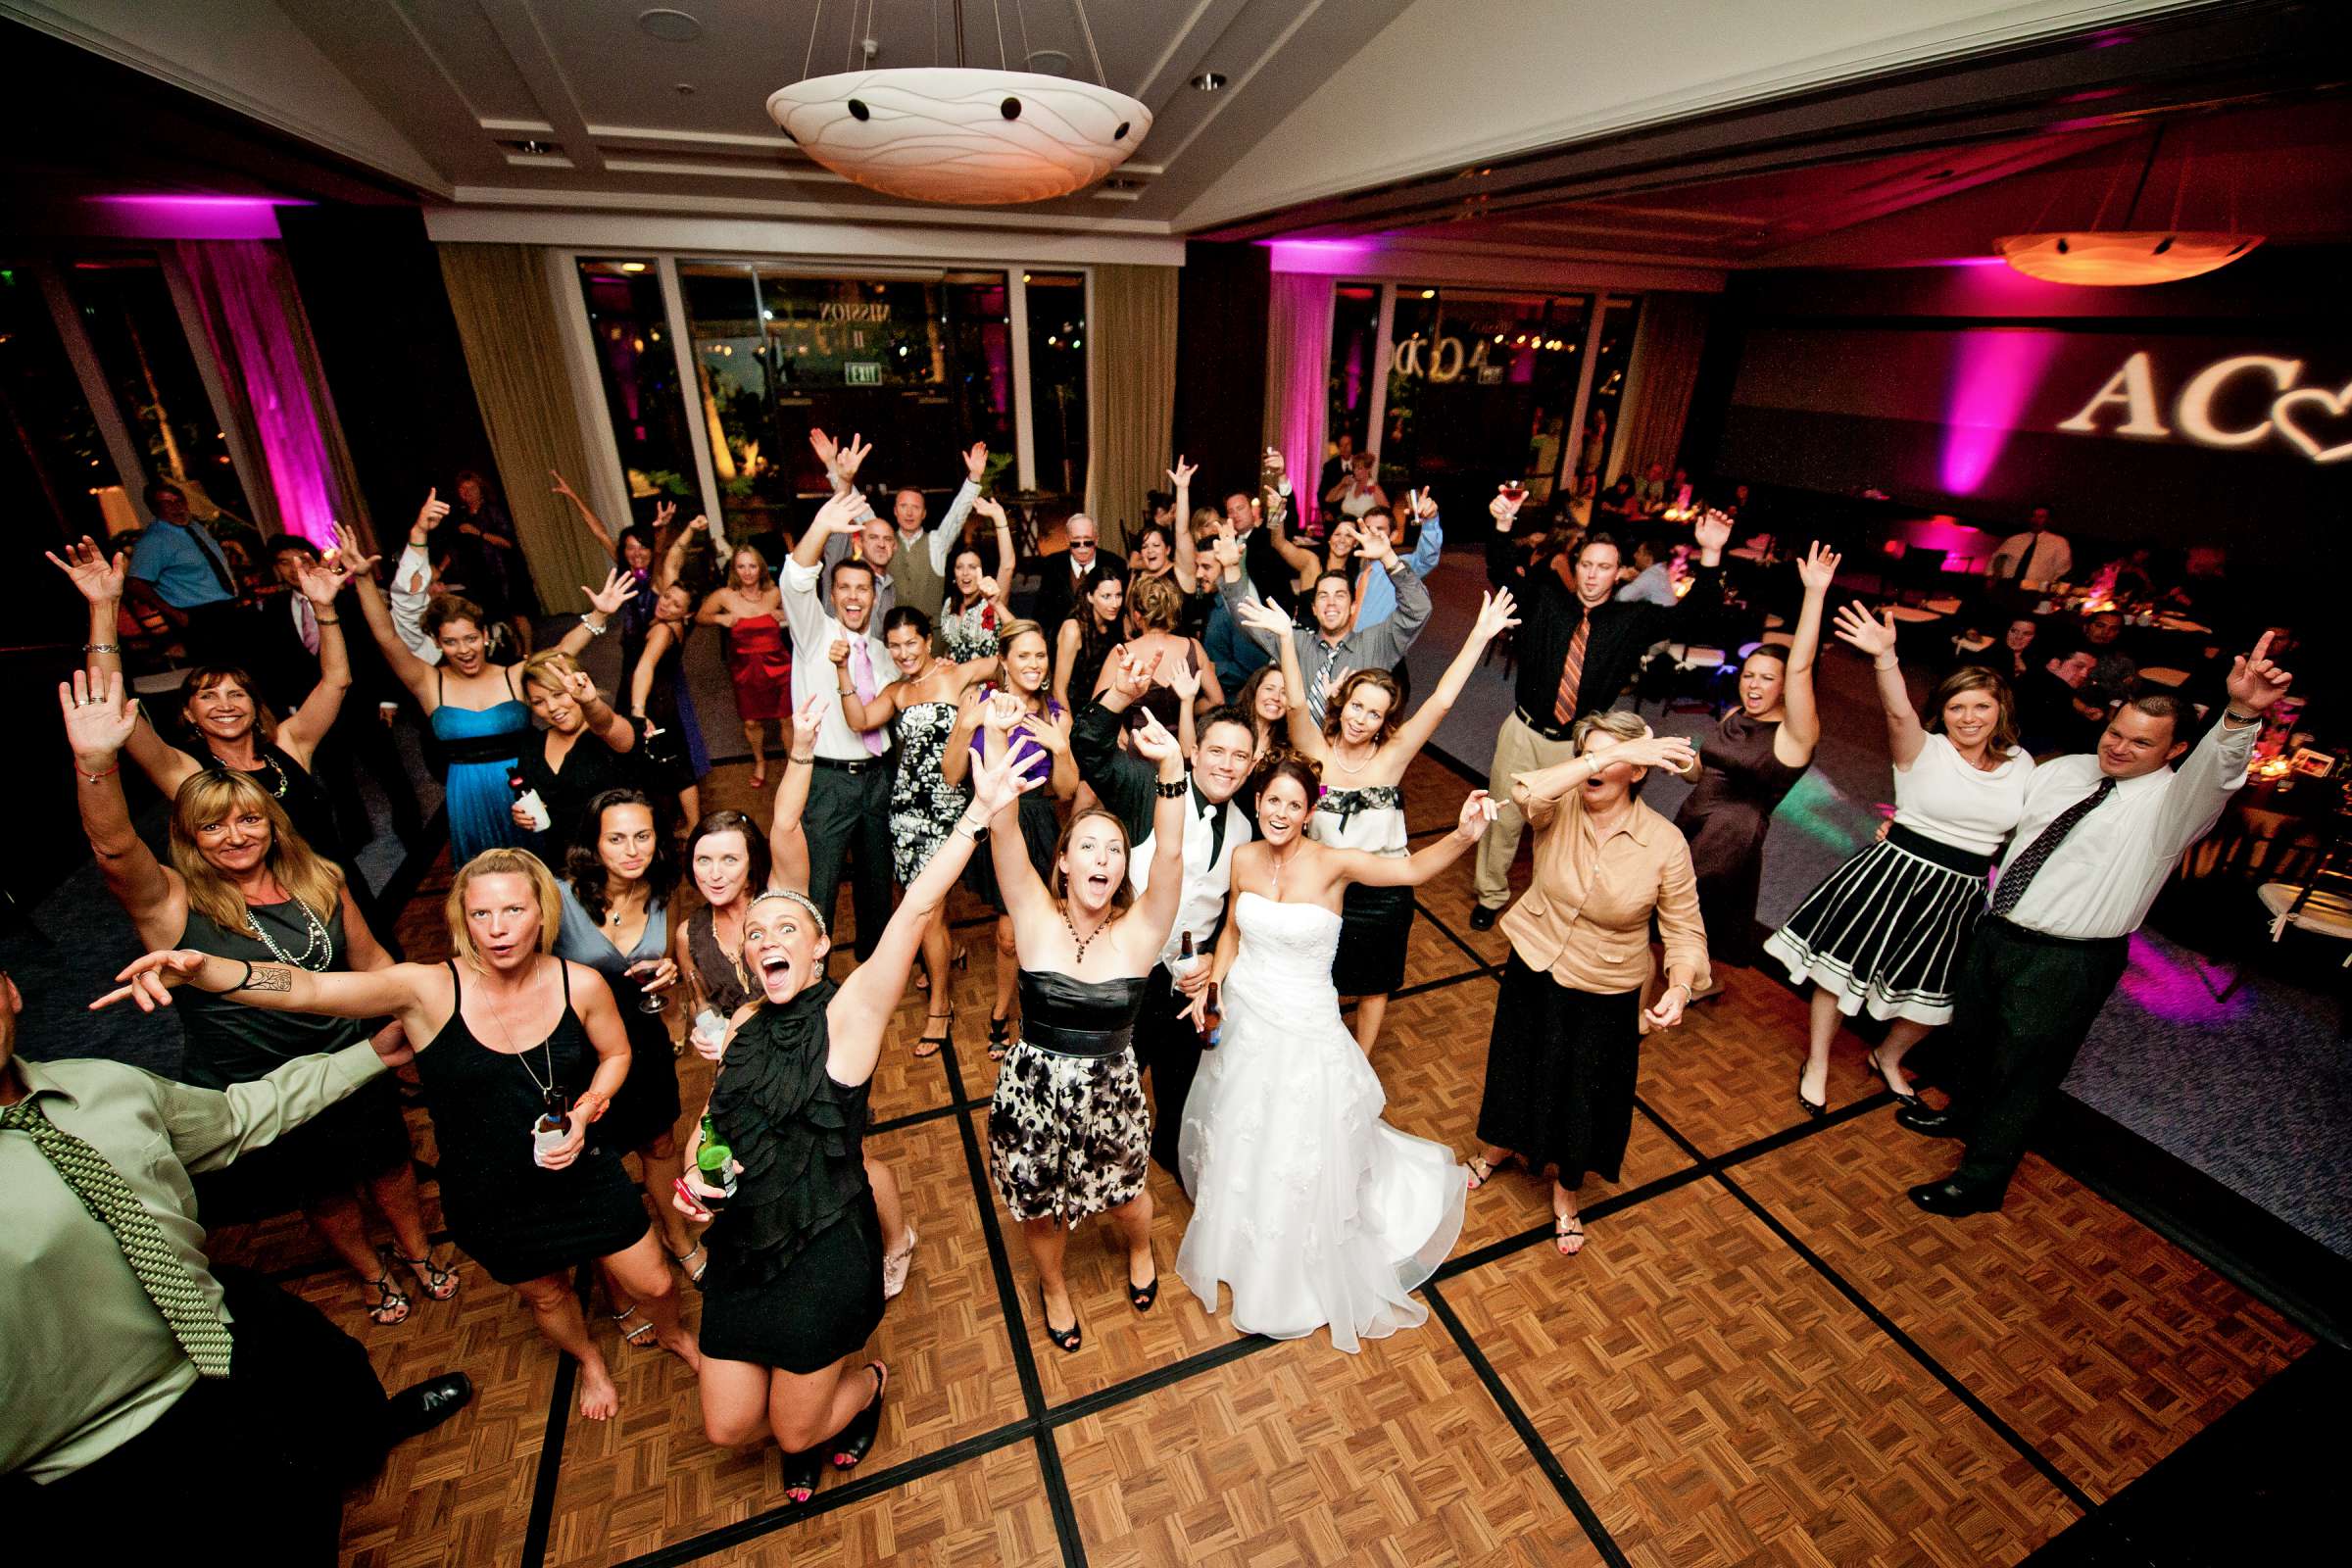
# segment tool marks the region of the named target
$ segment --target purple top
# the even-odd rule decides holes
[[[1049,780],[1052,772],[1053,755],[1033,742],[1019,766],[1023,779]],[[1026,714],[1014,726],[1008,740],[1009,745],[1031,730],[1039,718],[1038,714]],[[985,731],[974,729],[969,743],[974,759],[979,760],[984,755]],[[1046,718],[1056,721],[1061,716],[1062,704],[1049,697]],[[983,687],[982,698],[983,703],[993,694],[994,687]]]

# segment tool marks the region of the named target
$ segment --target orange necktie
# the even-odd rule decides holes
[[[1572,723],[1576,715],[1579,693],[1591,624],[1589,611],[1575,630],[1563,661],[1561,676],[1555,700],[1555,721],[1563,725]]]

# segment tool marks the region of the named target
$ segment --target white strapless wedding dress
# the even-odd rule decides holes
[[[1241,945],[1223,988],[1224,1017],[1220,1046],[1204,1054],[1182,1115],[1179,1167],[1196,1208],[1178,1251],[1177,1272],[1196,1297],[1215,1311],[1220,1282],[1230,1290],[1234,1326],[1274,1338],[1301,1338],[1326,1325],[1342,1350],[1424,1322],[1428,1310],[1410,1295],[1447,1256],[1463,1223],[1468,1179],[1446,1147],[1397,1132],[1381,1121],[1386,1093],[1341,1017],[1330,974],[1342,917],[1316,906],[1284,904],[1245,891],[1234,903]]]

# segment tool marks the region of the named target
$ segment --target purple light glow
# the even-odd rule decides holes
[[[1264,241],[1271,253],[1270,268],[1276,273],[1288,272],[1329,274],[1348,272],[1360,267],[1366,259],[1381,253],[1384,248],[1377,239],[1308,239]]]
[[[1939,474],[1944,491],[1957,497],[1975,493],[1993,468],[2041,373],[2056,350],[2054,334],[2026,330],[1991,328],[1960,334],[1945,419],[1946,431]]]
[[[123,194],[87,197],[86,202],[107,210],[109,230],[129,237],[172,239],[258,240],[279,238],[275,209],[282,206],[308,206],[312,203],[283,198],[214,195],[145,195]]]
[[[2201,976],[2188,964],[2170,959],[2136,932],[2129,940],[2129,964],[2119,987],[2132,1002],[2154,1016],[2171,1021],[2203,1024],[2222,1022],[2241,1014],[2252,1003],[2251,993],[2241,993],[2227,1003],[2217,1002]]]
[[[242,382],[282,526],[327,549],[334,544],[335,510],[328,458],[294,321],[289,318],[290,279],[281,290],[277,258],[270,247],[254,241],[183,244],[177,252],[191,277],[214,352],[224,367],[233,367]]]

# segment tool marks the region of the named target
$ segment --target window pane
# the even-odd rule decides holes
[[[803,439],[783,446],[777,443],[758,283],[753,267],[744,264],[680,263],[678,271],[689,326],[699,400],[710,443],[725,529],[729,539],[742,539],[773,530],[789,533],[800,468],[815,473],[814,487],[823,488],[822,474]]]
[[[261,541],[228,450],[157,260],[146,256],[111,256],[74,261],[66,274],[69,291],[124,421],[141,446],[152,475],[170,475],[182,482],[192,513],[250,567],[259,562]],[[143,487],[146,476],[124,479]]]
[[[4,483],[12,514],[20,518],[50,517],[57,538],[103,537],[137,527],[137,519],[80,386],[65,355],[42,289],[30,271],[0,267],[0,393],[24,440],[8,443]]]
[[[1548,496],[1557,462],[1561,426],[1573,401],[1590,301],[1583,297],[1470,290],[1405,289],[1397,297],[1382,456],[1382,483],[1391,493],[1407,484],[1436,484],[1463,505],[1504,478],[1519,478],[1539,500]]]
[[[1344,435],[1355,451],[1366,450],[1374,377],[1378,372],[1378,286],[1365,284],[1341,284],[1335,290],[1335,312],[1325,439],[1334,449]]]
[[[1595,483],[1607,470],[1607,461],[1618,437],[1619,410],[1638,318],[1639,300],[1610,299],[1603,320],[1588,410],[1583,457],[1580,461],[1580,478],[1590,473]]]
[[[1081,497],[1088,473],[1088,412],[1085,342],[1085,274],[1038,271],[1026,273],[1032,436],[1036,483],[1040,492],[1073,498]],[[1112,508],[1133,507],[1135,500],[1105,498]]]
[[[632,513],[650,517],[651,505],[664,499],[677,502],[686,515],[699,510],[698,489],[678,383],[677,358],[668,331],[658,272],[650,260],[581,260],[580,276],[604,396],[631,498]]]

